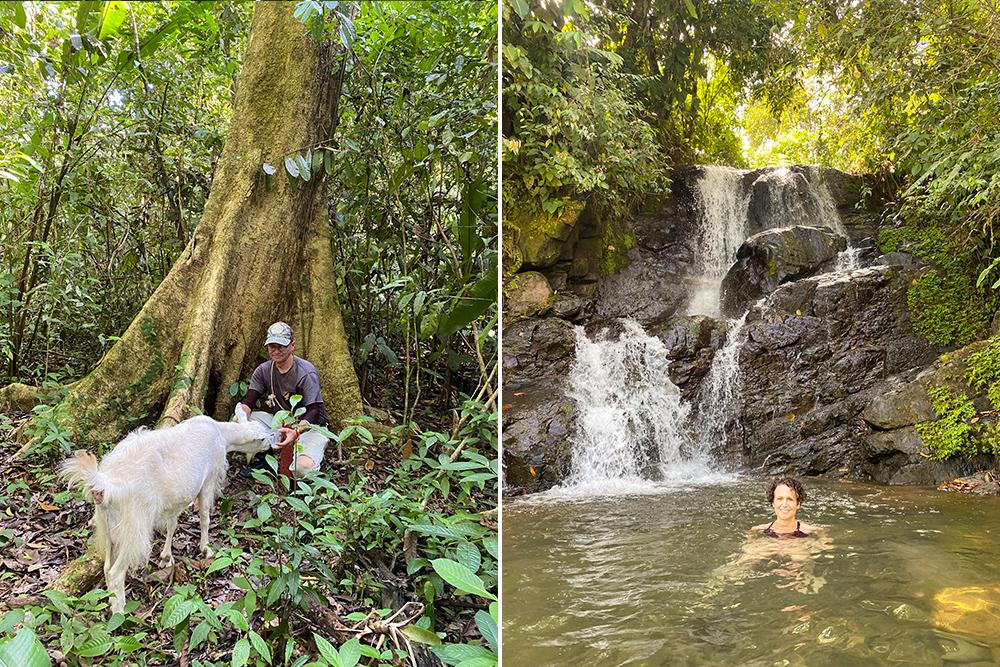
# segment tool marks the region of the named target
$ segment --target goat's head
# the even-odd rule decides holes
[[[250,422],[244,425],[247,430],[246,434],[247,438],[240,442],[230,442],[228,446],[228,451],[234,451],[243,453],[247,455],[248,459],[254,454],[270,450],[275,444],[281,440],[281,434],[272,431],[259,422]]]

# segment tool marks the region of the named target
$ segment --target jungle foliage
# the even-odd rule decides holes
[[[146,606],[107,617],[106,593],[98,590],[77,598],[50,592],[0,616],[0,657],[21,664],[47,664],[52,657],[74,664],[379,665],[408,661],[426,646],[446,664],[497,664],[497,565],[496,264],[496,9],[491,3],[321,2],[302,0],[294,11],[318,39],[337,39],[348,52],[336,135],[261,169],[261,185],[280,177],[298,184],[324,169],[340,299],[366,402],[386,408],[400,425],[390,429],[366,417],[335,434],[339,466],[287,488],[267,474],[221,503],[218,525],[225,543],[212,562],[184,561],[191,580],[158,585]],[[3,78],[0,157],[0,385],[19,380],[52,389],[27,426],[35,443],[31,463],[13,463],[0,494],[11,511],[0,519],[0,547],[11,556],[0,567],[0,588],[9,593],[20,582],[40,582],[38,567],[53,567],[33,544],[27,528],[59,514],[64,544],[79,550],[87,537],[85,502],[57,486],[51,467],[77,444],[51,412],[60,387],[83,376],[108,349],[170,269],[197,227],[229,120],[252,9],[252,2],[96,2],[0,3],[0,74]],[[0,432],[22,422],[0,414]]]
[[[785,0],[652,0],[548,2],[509,0],[505,3],[504,200],[514,211],[556,210],[570,200],[617,204],[660,189],[671,166],[698,162],[750,167],[772,164],[813,163],[876,174],[900,228],[918,229],[932,222],[962,254],[960,278],[943,267],[940,280],[962,288],[932,319],[944,319],[999,286],[1000,264],[994,230],[1000,211],[1000,134],[997,123],[1000,94],[1000,8],[985,0],[862,0],[858,2],[826,3]],[[968,340],[965,330],[948,343]],[[983,336],[981,326],[971,336]]]

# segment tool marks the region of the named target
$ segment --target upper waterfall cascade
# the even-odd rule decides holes
[[[741,393],[739,351],[745,339],[746,313],[727,322],[725,344],[717,351],[693,404],[682,401],[680,391],[670,379],[668,351],[664,343],[631,320],[620,320],[620,335],[589,338],[580,327],[577,331],[576,359],[571,371],[569,396],[576,402],[578,413],[571,472],[566,487],[589,493],[606,493],[666,479],[690,483],[727,476],[718,472],[709,452],[725,441],[726,431]],[[748,235],[767,229],[797,225],[825,227],[842,236],[848,237],[835,203],[816,167],[764,169],[751,181],[750,171],[711,166],[703,167],[695,184],[695,198],[700,207],[695,267],[697,271],[686,309],[688,315],[706,315],[719,319],[721,284]],[[837,271],[856,269],[858,251],[850,247],[837,259]]]

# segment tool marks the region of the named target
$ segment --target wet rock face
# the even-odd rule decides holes
[[[781,284],[816,274],[829,267],[839,252],[846,249],[846,239],[825,228],[805,226],[793,226],[763,231],[748,238],[737,252],[737,259],[722,282],[721,303],[722,312],[729,317],[737,317],[761,297],[772,292]]]
[[[575,355],[576,338],[574,326],[563,319],[551,317],[542,319],[528,319],[504,325],[503,364],[505,381],[504,385],[502,419],[504,434],[504,479],[509,493],[538,492],[554,486],[569,474],[570,462],[569,435],[574,414],[573,401],[566,396],[568,375]]]
[[[741,410],[742,433],[732,435],[727,446],[749,466],[805,474],[827,474],[860,478],[877,477],[903,484],[903,479],[931,480],[948,472],[919,458],[912,439],[894,444],[878,439],[864,440],[874,429],[861,415],[867,408],[875,421],[888,427],[904,420],[870,405],[937,357],[942,352],[912,332],[904,292],[914,273],[897,267],[877,266],[842,274],[827,274],[781,285],[762,306],[751,310],[745,332],[747,339],[740,352],[743,395]],[[892,456],[901,455],[892,464],[892,472],[879,470],[871,463],[885,457],[889,450]],[[906,468],[910,471],[902,476],[895,475]]]

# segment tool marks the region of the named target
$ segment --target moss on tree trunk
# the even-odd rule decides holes
[[[360,392],[347,345],[337,297],[320,173],[309,182],[288,183],[281,166],[285,156],[317,145],[332,137],[343,69],[336,66],[335,40],[315,41],[292,15],[292,2],[256,3],[246,56],[241,70],[232,120],[203,215],[186,249],[122,336],[88,375],[71,387],[66,397],[68,424],[79,442],[114,441],[139,423],[179,421],[201,411],[223,420],[230,416],[235,400],[227,391],[233,383],[247,376],[258,363],[266,325],[282,318],[296,328],[296,352],[317,365],[331,423],[362,413]],[[264,187],[261,177],[263,162],[279,168],[269,188]]]

